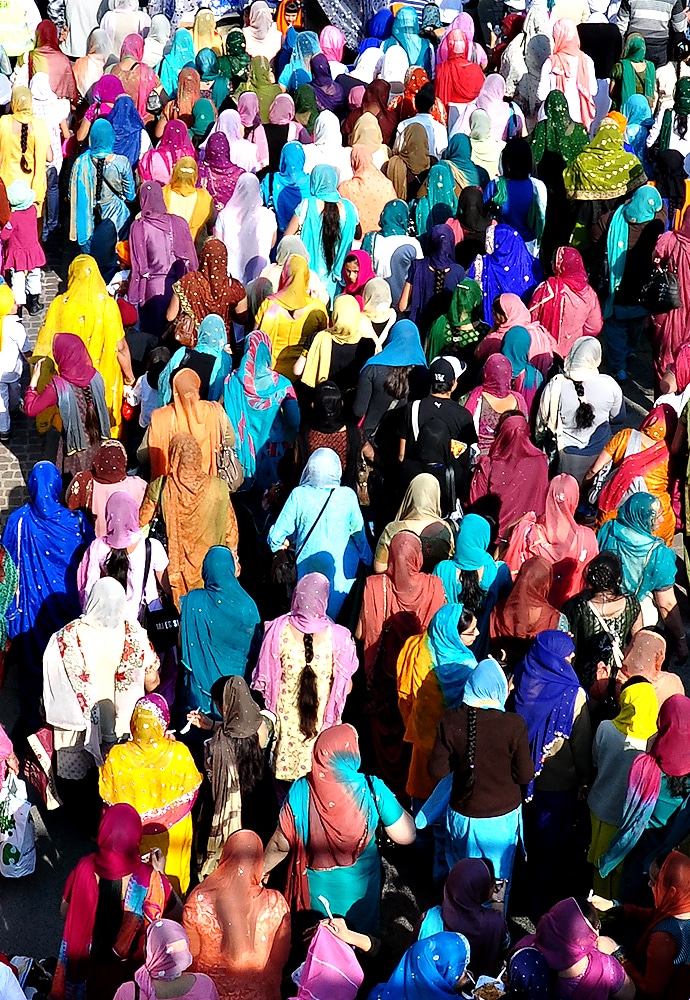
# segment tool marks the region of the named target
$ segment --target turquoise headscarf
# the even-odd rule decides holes
[[[229,92],[229,80],[220,74],[218,55],[210,48],[202,48],[197,55],[195,62],[201,80],[207,83],[213,82],[211,97],[216,109],[220,111],[222,105]]]
[[[319,39],[316,33],[311,31],[304,31],[297,34],[289,61],[280,74],[278,81],[286,89],[294,91],[300,86],[310,82],[312,78],[311,67],[311,58],[321,52]]]
[[[400,45],[406,53],[411,67],[422,67],[429,75],[431,71],[431,58],[432,46],[428,40],[420,36],[419,18],[413,7],[402,7],[395,16],[392,28],[392,38],[386,41],[384,45],[384,51],[394,44]]]
[[[484,593],[488,592],[498,573],[498,566],[488,551],[491,539],[491,529],[488,521],[482,516],[471,513],[462,518],[456,541],[455,553],[453,559],[444,560],[436,566],[434,573],[442,580],[447,599],[452,603],[460,599],[462,590],[457,574],[458,569],[468,571],[482,571],[480,587]]]
[[[380,218],[380,231],[382,236],[401,235],[406,235],[408,230],[409,209],[407,203],[399,198],[386,204],[383,209]]]
[[[633,223],[640,224],[652,221],[657,213],[662,207],[662,199],[657,189],[649,184],[645,184],[637,189],[629,202],[619,207],[614,214],[610,224],[607,239],[607,254],[609,269],[609,290],[603,313],[605,318],[611,317],[613,310],[614,295],[620,286],[624,272],[628,249],[629,225]]]
[[[640,600],[654,591],[673,585],[676,575],[675,553],[652,533],[657,514],[660,508],[660,500],[645,492],[636,492],[620,505],[616,519],[607,521],[598,532],[599,551],[611,551],[618,555],[622,566],[622,591],[638,596]]]
[[[225,348],[227,344],[227,334],[225,324],[221,317],[215,314],[209,314],[199,326],[196,351],[214,357],[214,365],[210,376],[208,396],[208,401],[218,401],[222,398],[225,379],[232,371],[232,356]],[[181,346],[174,354],[159,376],[159,406],[163,406],[170,402],[172,397],[171,383],[173,375],[181,365],[187,349]]]
[[[463,699],[465,705],[479,709],[494,709],[504,712],[509,690],[508,685],[504,672],[496,661],[490,657],[479,662],[468,678]]]
[[[335,167],[327,164],[318,164],[313,169],[310,176],[310,196],[326,202],[330,202],[334,203],[342,200],[338,190],[338,175]]]
[[[627,121],[625,132],[625,140],[637,157],[644,163],[646,159],[646,145],[649,132],[654,123],[654,117],[651,112],[649,102],[642,94],[634,94],[626,100],[621,110]]]
[[[525,371],[524,384],[525,388],[529,390],[539,386],[543,380],[541,373],[527,360],[531,343],[531,338],[528,330],[520,326],[516,326],[509,329],[504,336],[501,352],[511,362],[512,375],[515,380],[521,372]]]
[[[472,146],[469,136],[463,133],[457,133],[450,138],[447,149],[442,155],[442,159],[453,164],[465,178],[468,186],[484,188],[489,182],[489,175],[485,169],[477,166],[471,159]]]
[[[89,134],[89,148],[76,159],[73,170],[71,184],[72,197],[76,199],[76,233],[77,241],[81,246],[94,235],[94,210],[97,178],[95,160],[102,160],[114,152],[115,132],[111,123],[106,118],[99,118],[92,125]]]
[[[192,110],[193,118],[193,123],[189,131],[191,135],[202,138],[206,136],[210,128],[214,123],[216,118],[213,103],[205,98],[201,98],[195,102]]]
[[[105,118],[98,118],[93,124],[89,132],[89,152],[90,156],[96,159],[103,159],[114,152],[115,138],[115,131],[111,123]]]
[[[187,67],[195,68],[195,53],[192,33],[185,29],[179,27],[175,32],[170,52],[164,58],[162,62],[159,75],[163,88],[170,99],[174,99],[177,94],[177,88],[179,75],[182,70]]]
[[[454,217],[457,211],[458,201],[455,191],[455,180],[448,161],[443,161],[431,167],[427,180],[427,194],[418,200],[416,208],[416,219],[417,231],[420,236],[428,234],[434,226],[445,224],[449,219]]]
[[[445,708],[457,707],[461,704],[467,679],[477,664],[476,657],[460,638],[458,627],[464,608],[462,603],[444,605],[433,617],[427,629],[426,637],[435,672],[441,687]]]

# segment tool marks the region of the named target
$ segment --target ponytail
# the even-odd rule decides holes
[[[90,386],[86,386],[83,390],[86,404],[86,411],[84,421],[87,437],[90,445],[94,445],[100,442],[101,438],[101,429],[99,420],[96,411],[92,391]]]
[[[311,664],[313,660],[313,634],[305,633],[303,639],[304,643],[305,665],[301,673],[299,683],[298,703],[300,719],[300,731],[307,738],[313,738],[318,734],[317,723],[318,701],[317,682],[316,675]]]

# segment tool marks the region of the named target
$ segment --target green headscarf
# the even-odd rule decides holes
[[[640,34],[631,34],[626,41],[621,60],[621,87],[620,108],[624,105],[627,99],[638,92],[637,87],[638,76],[635,71],[633,63],[645,63],[644,84],[644,96],[649,99],[653,98],[656,78],[654,64],[646,59],[646,42]]]
[[[656,188],[649,184],[645,184],[637,189],[629,202],[619,207],[614,214],[610,224],[607,239],[607,255],[609,267],[609,283],[608,296],[603,313],[605,319],[612,315],[614,296],[622,281],[627,255],[630,225],[651,222],[663,204],[661,196]]]
[[[195,102],[192,111],[193,119],[193,123],[189,131],[194,136],[203,138],[215,121],[215,110],[212,102],[205,98],[202,98]]]
[[[246,51],[245,39],[242,31],[238,29],[229,31],[225,41],[225,54],[219,58],[219,70],[222,75],[229,79],[237,78],[246,79],[250,62],[250,58]]]
[[[303,84],[297,88],[294,99],[295,107],[295,119],[312,135],[316,119],[319,113],[314,92],[312,88],[309,84]]]
[[[426,344],[426,355],[429,361],[443,353],[450,344],[455,348],[465,347],[477,342],[483,332],[488,332],[488,326],[483,320],[483,298],[481,286],[473,279],[465,278],[456,288],[453,294],[448,312],[435,320],[428,333]]]
[[[380,232],[382,236],[402,235],[406,235],[408,231],[409,208],[406,202],[400,199],[396,199],[387,203],[383,209],[380,218]]]
[[[629,194],[647,180],[639,158],[623,149],[624,138],[617,124],[612,119],[604,119],[593,139],[585,148],[563,171],[563,178],[567,196],[573,199],[590,201],[614,199]]]
[[[471,186],[484,188],[489,183],[489,175],[485,169],[476,165],[471,158],[472,147],[469,136],[462,133],[457,133],[450,138],[447,149],[442,155],[442,159],[449,163],[453,172],[456,182],[463,187]]]
[[[418,200],[415,212],[417,232],[422,237],[428,234],[434,226],[445,223],[449,218],[453,218],[457,210],[458,201],[455,191],[455,179],[450,165],[446,160],[431,166],[427,180],[427,194]]]
[[[247,81],[239,86],[235,92],[235,97],[239,97],[243,93],[250,91],[256,93],[259,100],[259,108],[261,121],[266,124],[269,120],[270,106],[277,95],[283,92],[280,85],[272,82],[271,77],[270,62],[263,56],[256,56],[252,58]]]
[[[589,136],[587,129],[582,125],[574,122],[570,116],[567,101],[563,93],[558,90],[552,90],[547,97],[544,106],[546,119],[538,122],[528,140],[531,144],[535,162],[539,163],[546,152],[558,153],[567,164],[571,163],[588,144]]]

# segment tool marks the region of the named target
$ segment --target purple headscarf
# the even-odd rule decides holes
[[[291,96],[285,93],[276,96],[271,104],[269,111],[269,123],[277,125],[287,125],[294,120],[295,114],[295,109],[294,102]]]
[[[501,950],[507,932],[506,924],[502,914],[495,910],[484,908],[483,904],[489,899],[493,888],[493,877],[484,859],[461,859],[454,865],[446,879],[442,907],[444,929],[465,935],[470,943],[471,953],[476,966],[491,975],[499,973]]]
[[[315,96],[317,108],[321,111],[327,110],[333,112],[344,102],[344,89],[337,83],[333,81],[328,60],[324,54],[320,53],[311,57],[311,67],[312,77],[311,86]]]
[[[440,224],[433,227],[429,236],[427,258],[435,269],[442,270],[455,264],[455,238],[453,232],[447,224]]]
[[[139,540],[142,536],[139,524],[139,504],[129,493],[118,491],[111,494],[106,503],[105,508],[106,530],[105,541],[113,549],[125,549]]]
[[[329,582],[324,575],[315,572],[306,575],[297,583],[293,595],[289,617],[290,624],[303,633],[316,633],[324,631],[331,623],[326,613],[329,596]]]
[[[150,706],[158,717],[166,730],[170,724],[170,712],[168,703],[164,697],[157,693],[151,693],[145,695],[137,701],[137,705],[141,704]]]
[[[232,163],[244,170],[255,171],[257,160],[256,148],[253,143],[242,138],[242,125],[239,113],[231,108],[222,112],[213,127],[212,131],[199,148],[204,151],[204,160],[205,152],[212,137],[216,134],[221,133],[225,135],[229,144],[229,155]]]
[[[141,186],[139,191],[140,209],[141,218],[163,233],[170,234],[172,230],[172,222],[166,206],[161,185],[156,181],[146,181]],[[130,238],[137,239],[137,230],[134,223]]]
[[[244,171],[230,160],[230,151],[227,136],[222,132],[216,132],[209,137],[206,148],[204,161],[199,168],[199,186],[204,187],[213,197],[216,211],[220,211],[227,203],[234,192],[237,182]]]

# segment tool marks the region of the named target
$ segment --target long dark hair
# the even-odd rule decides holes
[[[318,697],[316,675],[311,664],[313,660],[313,635],[309,633],[303,635],[305,659],[305,664],[300,675],[298,701],[300,720],[300,731],[307,738],[314,738],[318,733],[317,725],[318,705]]]
[[[120,583],[125,591],[127,590],[127,583],[130,566],[129,556],[125,548],[120,549],[112,548],[104,564],[105,576],[115,579]]]
[[[465,787],[460,801],[464,803],[471,797],[475,783],[475,767],[476,745],[477,723],[477,709],[472,706],[467,706],[467,743],[465,757],[465,763],[468,769],[468,773],[465,784]]]
[[[325,261],[329,270],[332,270],[335,259],[337,247],[341,236],[339,207],[337,202],[324,202],[322,214],[322,243]]]
[[[101,429],[93,398],[92,390],[90,386],[85,386],[83,389],[86,406],[85,418],[84,419],[85,428],[89,444],[94,445],[98,443],[101,439]]]

